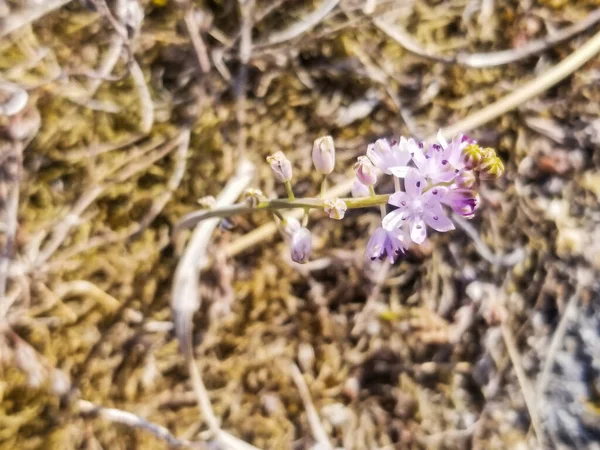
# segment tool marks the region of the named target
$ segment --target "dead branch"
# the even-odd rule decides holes
[[[107,408],[82,399],[77,401],[77,406],[81,415],[101,418],[110,422],[122,424],[131,427],[145,430],[151,433],[158,438],[164,441],[170,446],[174,448],[188,448],[203,449],[207,448],[205,444],[201,443],[196,443],[186,440],[180,439],[171,434],[169,430],[162,426],[151,422],[133,413],[114,408]]]
[[[29,6],[20,8],[18,11],[12,13],[8,16],[0,19],[0,39],[15,31],[35,21],[70,2],[72,0],[46,0],[48,1],[38,3],[36,6]]]
[[[256,448],[222,430],[212,408],[209,397],[201,377],[200,371],[194,357],[192,337],[193,327],[193,315],[199,309],[201,302],[198,283],[201,268],[208,260],[207,251],[213,233],[221,219],[215,218],[204,221],[196,227],[175,272],[172,289],[171,304],[175,331],[186,359],[198,405],[203,417],[217,441],[227,448],[242,450],[257,450]],[[244,158],[239,166],[236,174],[227,184],[216,200],[215,207],[221,207],[232,204],[248,186],[254,175],[254,165]]]
[[[454,56],[443,56],[424,48],[418,41],[408,34],[404,28],[397,24],[392,24],[380,18],[373,19],[374,25],[408,51],[418,56],[435,61],[450,64],[458,64],[474,68],[482,68],[498,66],[516,62],[541,53],[574,37],[591,28],[600,21],[600,8],[591,13],[584,19],[553,34],[540,39],[534,40],[519,48],[493,52],[468,54],[460,53]]]
[[[10,151],[14,158],[14,163],[3,162],[6,172],[13,172],[6,174],[8,179],[0,180],[0,183],[7,183],[8,187],[8,194],[6,199],[4,223],[6,227],[4,231],[5,240],[4,245],[0,254],[0,318],[4,318],[12,302],[5,297],[10,265],[18,226],[18,216],[19,196],[20,182],[22,166],[22,143],[16,141]]]
[[[196,11],[193,5],[190,5],[185,14],[184,19],[189,34],[192,41],[193,46],[196,53],[201,72],[206,73],[210,72],[211,64],[206,45],[203,40],[196,20]]]
[[[325,0],[315,11],[302,17],[302,19],[293,24],[289,27],[279,32],[273,33],[268,37],[264,43],[258,43],[256,47],[260,47],[276,45],[289,41],[298,37],[315,27],[317,25],[336,7],[340,0]]]
[[[306,383],[297,365],[291,362],[290,366],[290,370],[292,378],[297,388],[307,414],[307,418],[314,438],[319,445],[319,449],[324,450],[334,450],[325,431],[313,403]]]

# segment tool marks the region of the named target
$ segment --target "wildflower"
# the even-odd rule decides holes
[[[249,207],[257,207],[260,202],[266,198],[260,189],[253,188],[249,188],[245,190],[243,195],[244,201]]]
[[[440,202],[452,208],[457,213],[469,219],[473,217],[475,211],[479,205],[479,196],[476,190],[453,186],[449,189],[445,188],[441,188]]]
[[[335,150],[333,138],[330,136],[325,136],[315,140],[313,146],[312,157],[313,163],[318,172],[326,175],[331,173],[333,171],[335,163]]]
[[[347,209],[346,203],[342,200],[338,198],[335,198],[331,200],[325,200],[324,205],[324,211],[328,214],[330,218],[338,220],[344,219],[343,218]]]
[[[376,168],[389,175],[392,175],[392,168],[406,167],[411,158],[411,150],[418,146],[413,139],[406,139],[402,137],[399,142],[395,142],[391,144],[385,139],[378,139],[374,144],[370,144],[367,149],[367,156]]]
[[[424,177],[429,178],[435,183],[446,182],[452,181],[456,176],[457,172],[450,163],[448,154],[440,144],[433,144],[426,153],[421,145],[413,148],[412,159],[418,169]]]
[[[372,260],[381,259],[385,256],[390,263],[394,262],[398,255],[405,253],[408,248],[407,242],[408,238],[405,231],[399,229],[387,230],[381,227],[377,228],[367,244],[365,252],[365,256]]]
[[[405,192],[400,191],[391,195],[387,202],[399,208],[385,215],[383,222],[383,227],[388,230],[400,228],[404,222],[408,222],[411,239],[416,243],[421,244],[426,239],[426,224],[437,231],[444,232],[454,229],[453,223],[446,215],[441,205],[440,200],[447,188],[439,187],[434,187],[424,192],[427,185],[424,176],[418,171],[412,168],[405,177]]]
[[[277,179],[282,182],[289,182],[292,177],[292,167],[290,162],[283,152],[279,151],[274,154],[265,158],[270,165]]]
[[[303,227],[299,227],[292,235],[289,243],[291,254],[291,259],[295,262],[302,264],[306,263],[308,261],[312,245],[312,237],[310,232],[307,228]]]
[[[357,179],[363,184],[367,186],[373,186],[377,181],[377,175],[375,166],[371,162],[366,156],[361,156],[357,158],[357,162],[355,163],[354,168],[356,172]]]
[[[357,179],[353,182],[351,193],[352,197],[356,198],[359,197],[366,197],[370,195],[369,188],[362,183]]]

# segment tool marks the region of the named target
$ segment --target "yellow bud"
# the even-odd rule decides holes
[[[489,158],[485,158],[479,166],[478,169],[480,175],[480,179],[485,180],[497,179],[503,175],[504,171],[504,165],[501,159],[495,155]]]
[[[483,153],[481,147],[475,143],[467,145],[463,150],[462,155],[463,159],[465,163],[466,168],[471,169],[476,168],[480,163],[483,157]]]

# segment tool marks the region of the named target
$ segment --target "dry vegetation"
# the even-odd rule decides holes
[[[343,170],[377,137],[405,134],[423,138],[478,111],[536,78],[579,48],[597,32],[599,1],[533,0],[208,1],[141,0],[144,16],[136,15],[135,0],[23,1],[0,0],[0,200],[1,204],[0,317],[0,449],[159,449],[181,446],[204,448],[248,448],[238,441],[228,445],[197,405],[189,370],[174,333],[170,303],[172,279],[189,233],[171,239],[174,225],[206,195],[218,195],[245,156],[256,166],[253,184],[269,194],[283,191],[271,178],[263,157],[283,149],[296,166],[298,195],[314,195],[317,176],[311,172],[310,150],[314,137],[332,133],[338,145],[338,182],[348,179]],[[600,448],[600,205],[600,58],[593,58],[570,76],[471,132],[475,138],[498,149],[506,164],[506,177],[481,193],[484,204],[477,219],[418,248],[393,267],[367,264],[361,255],[378,211],[353,215],[341,224],[315,214],[312,223],[316,249],[308,266],[293,265],[277,233],[246,234],[269,221],[263,213],[235,218],[215,231],[200,282],[201,307],[194,319],[194,354],[221,429],[261,449],[343,448],[348,449],[453,449]],[[487,68],[501,50],[510,50],[508,60]],[[537,39],[542,47],[528,54]],[[573,33],[555,38],[570,26]]]

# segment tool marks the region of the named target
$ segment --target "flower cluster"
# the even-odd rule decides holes
[[[473,140],[464,135],[458,135],[449,143],[439,131],[436,143],[429,144],[402,137],[397,141],[379,140],[367,146],[366,155],[358,157],[354,167],[356,176],[352,189],[353,199],[319,199],[321,206],[330,218],[339,220],[343,218],[347,209],[369,207],[380,205],[382,216],[381,226],[377,228],[367,244],[366,256],[371,259],[386,259],[392,263],[401,254],[405,253],[412,243],[421,244],[426,240],[429,228],[439,232],[454,230],[454,225],[448,214],[449,209],[466,218],[472,219],[479,205],[478,184],[480,180],[490,180],[500,177],[504,170],[503,164],[493,149],[481,147]],[[309,217],[306,213],[302,226],[298,221],[279,217],[294,261],[302,263],[308,261],[312,238],[306,226]],[[335,164],[335,149],[333,140],[329,135],[315,140],[312,156],[315,169],[325,177],[333,171]],[[267,159],[277,178],[285,184],[290,201],[295,199],[291,186],[292,166],[283,153],[279,152]],[[393,179],[394,192],[390,194],[376,193],[375,186],[380,184],[383,174]],[[310,207],[303,206],[308,214]]]

